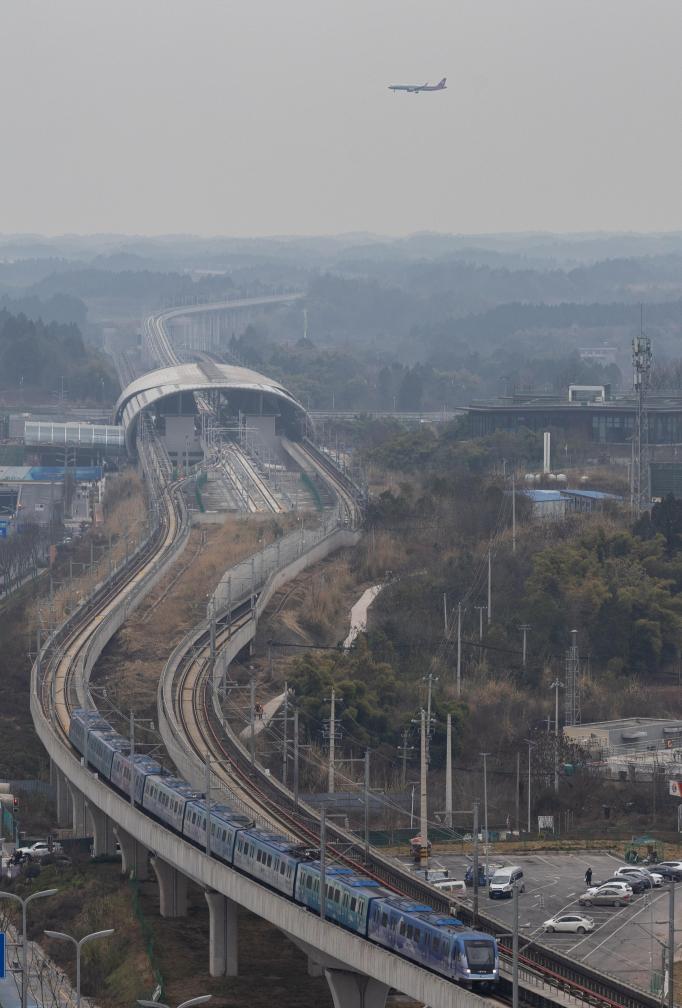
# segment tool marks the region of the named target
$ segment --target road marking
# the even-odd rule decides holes
[[[596,951],[618,934],[622,929],[633,922],[634,918],[638,916],[645,911],[650,911],[651,907],[651,903],[645,903],[640,909],[621,924],[617,929],[612,932],[601,942],[583,957],[583,962]],[[666,893],[660,895],[652,902],[656,902],[668,894]],[[613,917],[621,916],[626,908],[625,908]]]

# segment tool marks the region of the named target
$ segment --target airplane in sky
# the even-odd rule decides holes
[[[401,91],[410,93],[429,92],[438,91],[446,89],[446,78],[442,78],[436,85],[431,85],[427,83],[420,85],[408,84],[410,85],[389,85],[388,88],[395,92]]]

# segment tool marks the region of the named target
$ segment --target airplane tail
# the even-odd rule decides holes
[[[440,89],[445,89],[446,87],[446,79],[448,78],[442,78],[439,82],[437,86]]]

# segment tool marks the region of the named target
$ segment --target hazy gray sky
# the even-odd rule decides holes
[[[3,0],[0,77],[3,105],[0,157],[0,231],[194,233],[244,235],[322,233],[357,230],[397,233],[423,229],[463,232],[540,229],[565,230],[682,228],[682,2],[675,0],[199,0]],[[435,81],[447,75],[446,92],[417,95],[389,93],[388,83]]]

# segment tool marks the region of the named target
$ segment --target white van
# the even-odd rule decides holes
[[[464,880],[444,879],[430,883],[439,891],[455,897],[465,897],[467,894],[467,888]]]
[[[497,870],[490,881],[489,888],[489,896],[491,899],[498,898],[511,898],[514,886],[518,887],[519,892],[525,892],[525,884],[523,881],[523,871],[520,866],[506,866]]]

